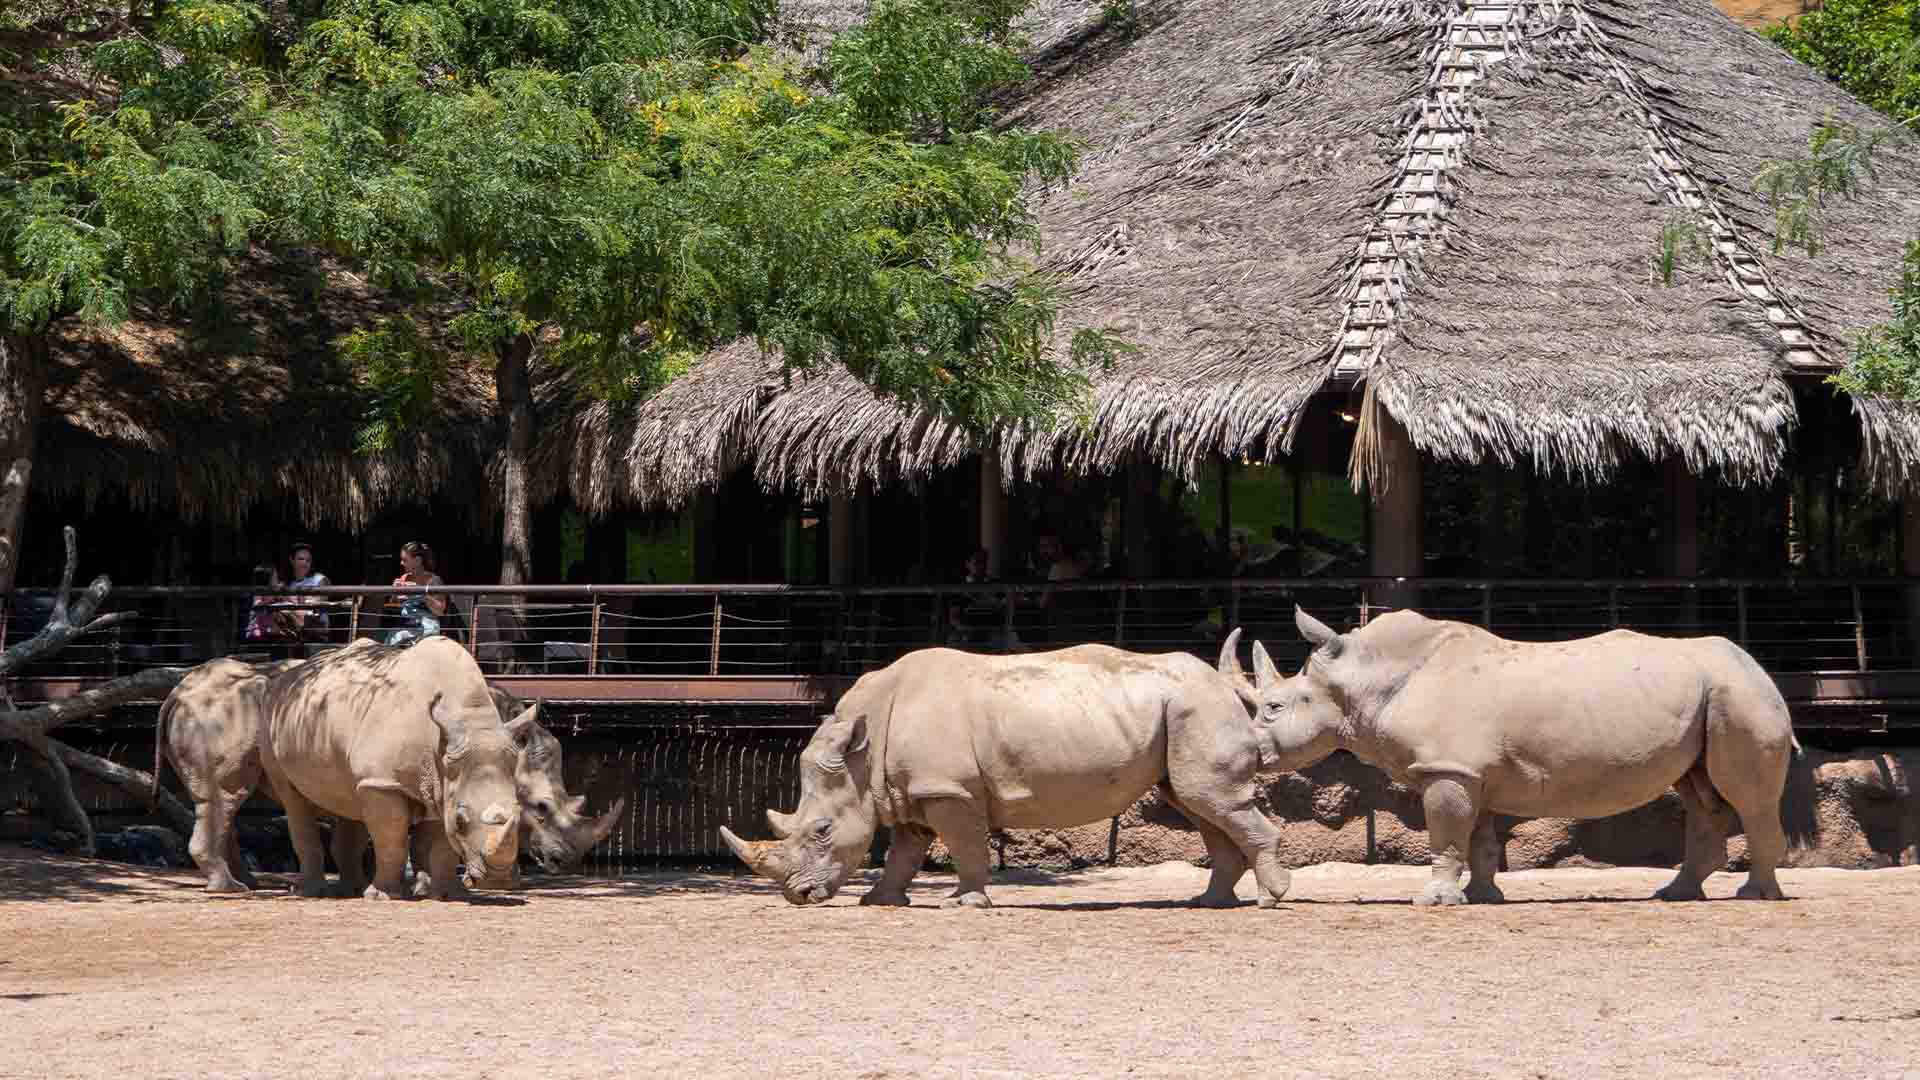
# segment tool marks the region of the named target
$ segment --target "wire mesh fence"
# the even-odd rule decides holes
[[[1405,602],[1431,616],[1469,622],[1516,641],[1557,641],[1621,628],[1678,636],[1717,634],[1742,644],[1768,669],[1778,671],[1862,671],[1916,668],[1920,580],[1552,581],[1234,579],[1190,582],[1096,582],[871,589],[764,586],[591,586],[454,589],[437,594],[436,631],[468,646],[485,672],[617,677],[728,675],[856,676],[919,648],[940,644],[980,652],[1027,652],[1097,641],[1146,652],[1187,650],[1210,660],[1231,628],[1264,643],[1284,669],[1298,663],[1307,651],[1292,623],[1295,604],[1338,629],[1354,628]],[[138,618],[81,638],[22,674],[26,677],[104,678],[156,665],[189,665],[226,654],[258,659],[314,655],[361,638],[396,640],[420,632],[417,615],[396,604],[419,590],[338,588],[264,600],[237,589],[123,589],[111,595],[104,610],[136,612]],[[18,644],[45,626],[54,606],[49,593],[20,591],[0,611],[5,645]],[[279,636],[250,636],[264,613],[285,612]]]

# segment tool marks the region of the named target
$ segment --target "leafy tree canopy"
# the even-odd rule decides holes
[[[1071,171],[1075,149],[1056,135],[993,130],[983,101],[1026,76],[1009,25],[1026,0],[880,0],[865,23],[807,61],[771,41],[771,0],[208,0],[140,0],[113,12],[67,0],[24,0],[0,15],[7,74],[0,90],[0,316],[16,332],[39,332],[59,317],[122,318],[136,294],[188,299],[225,257],[252,242],[317,245],[354,261],[415,312],[459,312],[424,336],[410,318],[362,332],[343,343],[387,402],[369,435],[380,443],[431,397],[448,337],[473,350],[503,350],[542,331],[545,353],[600,395],[646,394],[712,345],[750,334],[802,367],[835,356],[881,391],[974,425],[1055,415],[1085,392],[1085,363],[1104,359],[1114,344],[1095,332],[1078,334],[1067,358],[1050,347],[1057,292],[1017,257],[1036,232],[1028,192]]]

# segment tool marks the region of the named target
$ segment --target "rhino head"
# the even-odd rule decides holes
[[[450,842],[464,865],[463,882],[470,888],[512,888],[518,884],[517,860],[522,812],[516,791],[516,770],[538,708],[532,706],[504,726],[491,703],[450,704],[443,695],[436,692],[428,713],[442,734],[441,773],[441,821]]]
[[[767,809],[766,816],[776,841],[745,842],[724,826],[719,831],[731,850],[756,873],[779,883],[788,902],[801,906],[829,901],[867,857],[877,826],[878,812],[874,802],[867,718],[863,715],[843,716],[836,714],[824,718],[799,758],[801,795],[798,809],[790,815]]]
[[[1349,641],[1296,606],[1295,627],[1315,648],[1298,674],[1283,678],[1261,642],[1253,642],[1254,677],[1250,681],[1241,668],[1236,654],[1241,631],[1234,628],[1223,645],[1217,666],[1221,675],[1228,679],[1260,729],[1264,743],[1262,768],[1293,770],[1310,766],[1340,748],[1347,717],[1342,703],[1346,696],[1337,683],[1338,669],[1352,663]]]
[[[560,742],[553,734],[535,720],[531,725],[515,771],[517,799],[522,811],[523,838],[530,856],[548,873],[576,873],[586,854],[612,831],[625,808],[625,797],[618,799],[608,811],[596,818],[586,815],[586,796],[570,796],[564,784]]]

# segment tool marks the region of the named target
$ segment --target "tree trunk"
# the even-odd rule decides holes
[[[531,511],[528,480],[533,433],[533,415],[530,373],[531,335],[519,334],[498,348],[495,382],[499,414],[506,433],[502,475],[503,534],[500,585],[525,585],[531,580]]]
[[[45,390],[47,342],[41,335],[0,334],[0,597],[12,590],[18,565],[22,533]]]

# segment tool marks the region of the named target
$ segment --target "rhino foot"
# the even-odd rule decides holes
[[[1224,895],[1208,892],[1204,892],[1191,898],[1189,902],[1192,906],[1203,908],[1224,909],[1237,907],[1240,902],[1239,897],[1231,892]],[[1261,899],[1266,901],[1264,894]]]
[[[858,902],[860,906],[880,906],[903,907],[910,906],[910,900],[904,892],[892,894],[882,893],[875,889],[861,896]]]
[[[1757,883],[1750,881],[1737,888],[1736,895],[1737,899],[1782,901],[1787,899],[1777,882]]]
[[[244,894],[249,893],[253,890],[246,884],[231,876],[225,875],[217,875],[209,878],[205,888],[206,892],[216,894]]]
[[[303,898],[325,898],[328,893],[328,887],[325,880],[313,881],[304,878],[290,886],[290,892]]]
[[[363,898],[369,900],[387,900],[392,898],[389,893],[380,889],[377,885],[369,885],[362,894]]]
[[[1480,886],[1469,885],[1465,892],[1466,899],[1473,904],[1499,904],[1505,902],[1504,893],[1496,885],[1487,884]]]
[[[1280,896],[1263,892],[1257,899],[1257,906],[1263,910],[1275,910],[1281,907],[1282,901]]]
[[[945,908],[958,908],[962,907],[978,909],[990,909],[993,905],[984,892],[974,891],[963,893],[957,893],[946,898],[941,905]]]
[[[1413,904],[1420,907],[1465,905],[1469,902],[1466,894],[1456,885],[1447,886],[1436,883],[1430,885],[1421,893],[1413,898]]]
[[[1700,883],[1677,879],[1653,894],[1655,899],[1671,902],[1700,901],[1706,898]]]

